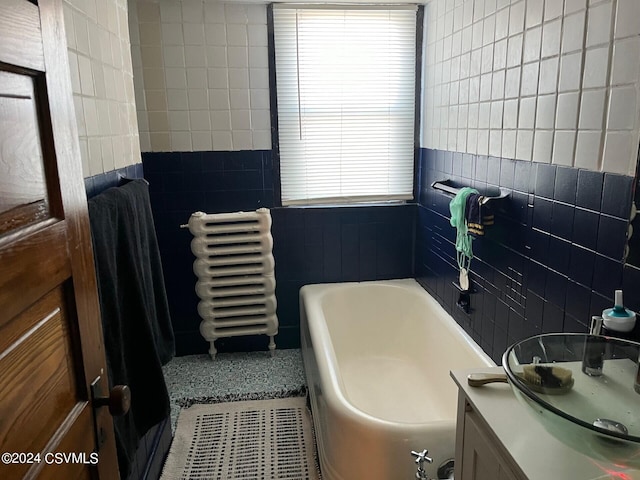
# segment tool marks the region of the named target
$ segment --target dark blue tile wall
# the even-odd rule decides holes
[[[612,305],[614,289],[625,287],[628,308],[640,309],[640,269],[624,265],[623,259],[634,184],[632,177],[505,159],[425,149],[420,149],[418,179],[419,198],[416,247],[416,277],[424,285],[497,363],[508,345],[518,340],[541,332],[576,331],[586,332],[590,316]],[[467,314],[456,305],[460,291],[454,286],[458,273],[455,251],[455,230],[450,225],[449,203],[452,196],[431,188],[432,182],[449,179],[459,186],[473,186],[482,193],[490,193],[502,186],[510,191],[509,198],[495,202],[495,224],[473,243],[472,281],[477,293],[471,295],[471,311]],[[636,328],[632,336],[640,339],[640,329]]]
[[[414,228],[416,205],[405,205],[320,208],[277,208],[272,210],[274,247],[274,255],[276,263],[276,289],[280,330],[299,345],[299,290],[303,285],[317,283],[363,281],[413,277]]]
[[[276,342],[279,348],[296,348],[300,346],[298,291],[301,286],[308,283],[413,277],[413,254],[415,205],[326,208],[274,208],[273,169],[271,151],[245,151],[241,152],[143,153],[144,172],[150,183],[150,192],[160,247],[178,355],[205,353],[209,347],[199,334],[198,299],[194,290],[196,278],[192,270],[194,258],[190,249],[191,235],[188,230],[180,228],[194,211],[214,213],[256,209],[262,207],[272,208],[272,232],[274,239],[279,327]],[[215,342],[219,351],[266,350],[267,338],[262,336],[221,339]]]
[[[238,210],[249,210],[262,207],[270,207],[274,205],[271,151],[219,152],[197,152],[143,153],[143,161],[145,174],[151,185],[152,198],[157,211],[166,214],[176,215],[183,219],[181,223],[186,222],[196,206],[207,213],[217,213]]]
[[[137,164],[132,165],[86,178],[84,180],[87,197],[90,198],[100,193],[108,188],[117,186],[122,182],[123,178],[130,179],[135,179],[144,178],[143,166],[142,162]]]
[[[194,290],[196,279],[192,269],[194,258],[189,247],[192,237],[189,231],[179,227],[187,223],[192,212],[219,213],[242,210],[248,211],[263,207],[269,208],[273,206],[272,151],[243,151],[239,152],[192,152],[142,153],[145,177],[150,182],[150,194],[161,254],[170,309],[176,340],[177,356],[207,352],[208,346],[199,333],[200,318],[197,312],[198,298]],[[268,342],[265,337],[240,337],[220,340],[216,344],[219,351],[265,349]]]

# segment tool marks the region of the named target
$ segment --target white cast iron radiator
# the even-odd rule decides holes
[[[210,343],[209,355],[214,359],[217,352],[213,342],[218,338],[244,335],[266,334],[270,337],[269,348],[273,356],[275,347],[274,337],[278,332],[278,322],[276,314],[275,280],[274,269],[275,262],[272,254],[271,215],[268,209],[262,208],[252,212],[241,212],[214,214],[196,212],[191,215],[187,226],[194,237],[191,243],[191,250],[197,258],[194,263],[194,271],[198,278],[195,291],[201,300],[198,305],[198,311],[201,318],[200,333]]]

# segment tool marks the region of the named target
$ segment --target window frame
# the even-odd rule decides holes
[[[415,203],[419,195],[417,178],[420,154],[420,133],[422,109],[422,80],[424,25],[424,5],[418,3],[416,13],[415,77],[414,96],[415,94],[414,127],[413,137],[414,141],[413,176],[412,200],[385,200],[366,202],[342,203],[336,205],[347,207],[354,207],[380,204],[385,205],[399,203]],[[282,201],[281,182],[280,153],[277,90],[274,19],[273,15],[274,3],[269,3],[267,7],[268,64],[269,74],[270,116],[271,121],[272,155],[274,202],[274,207],[283,207]],[[304,208],[325,207],[332,204],[318,202],[302,205],[291,205],[292,208]],[[341,5],[327,5],[339,8]],[[362,4],[363,8],[368,5]]]

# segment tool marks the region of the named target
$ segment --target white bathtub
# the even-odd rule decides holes
[[[428,293],[413,279],[374,282],[310,285],[304,286],[300,292],[302,351],[310,396],[323,480],[408,480],[415,477],[416,467],[410,452],[427,449],[434,461],[427,471],[430,478],[436,478],[436,470],[441,463],[454,457],[454,448],[457,390],[449,375],[450,370],[470,367],[496,366],[482,350]]]

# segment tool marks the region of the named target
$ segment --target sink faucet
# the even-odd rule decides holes
[[[426,471],[424,469],[424,462],[432,463],[433,459],[427,456],[428,450],[425,449],[421,452],[411,451],[412,455],[416,456],[415,462],[419,465],[416,473],[415,478],[419,480],[428,480]]]

